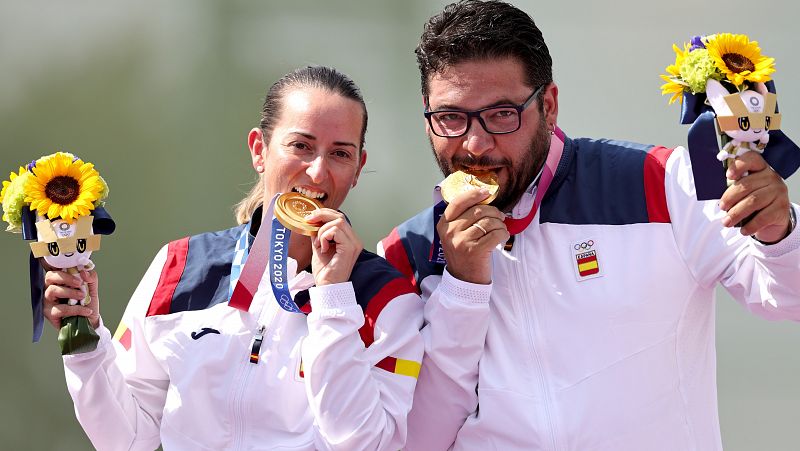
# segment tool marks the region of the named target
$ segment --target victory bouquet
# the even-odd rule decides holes
[[[729,161],[749,151],[761,152],[765,159],[782,177],[787,178],[800,166],[800,149],[779,130],[781,117],[778,111],[774,84],[770,76],[775,72],[774,59],[763,55],[757,42],[744,35],[721,33],[707,36],[695,36],[681,48],[674,44],[675,63],[666,68],[667,74],[660,76],[666,83],[661,86],[662,95],[672,94],[669,103],[681,100],[681,124],[692,124],[688,138],[688,146],[694,174],[698,200],[719,199],[729,184],[724,175]]]
[[[90,259],[91,254],[100,248],[100,234],[111,234],[116,226],[102,205],[108,194],[108,186],[91,163],[87,163],[69,153],[57,152],[33,161],[27,165],[20,167],[18,173],[11,172],[9,181],[4,181],[1,196],[3,211],[2,219],[8,223],[7,231],[21,233],[23,238],[31,242],[30,270],[31,282],[31,302],[33,313],[33,341],[37,342],[41,336],[43,324],[42,305],[44,278],[44,271],[40,259],[47,263],[49,269],[55,269],[77,274],[81,271],[94,269],[94,265]],[[85,316],[63,318],[58,340],[63,355],[87,352],[95,349],[99,338]],[[84,285],[84,299],[71,299],[63,301],[72,304],[88,305],[88,291]]]

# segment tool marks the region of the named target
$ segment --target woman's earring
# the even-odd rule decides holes
[[[257,166],[255,167],[257,168],[255,168],[258,173],[262,173],[264,170],[263,166],[259,165]]]

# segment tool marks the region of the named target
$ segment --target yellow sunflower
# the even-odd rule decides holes
[[[757,41],[750,41],[748,36],[728,33],[721,33],[709,37],[706,44],[709,54],[713,59],[717,67],[727,78],[731,82],[739,88],[745,81],[754,82],[766,82],[771,80],[770,75],[775,72],[774,63],[774,58],[763,56]]]
[[[42,216],[46,216],[53,220],[60,218],[70,222],[78,217],[86,215],[95,207],[94,202],[99,199],[104,188],[98,172],[94,168],[93,164],[84,162],[67,153],[59,152],[39,159],[32,169],[32,175],[25,183],[26,202],[30,202],[30,208]]]
[[[682,51],[677,45],[673,44],[673,49],[676,55],[675,64],[666,67],[667,74],[660,76],[666,83],[661,86],[662,95],[673,94],[668,103],[671,104],[678,100],[682,101],[682,95],[687,85],[684,82],[680,81],[680,68],[689,51],[689,44],[684,44],[684,48]]]

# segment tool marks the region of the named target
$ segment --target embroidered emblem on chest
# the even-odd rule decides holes
[[[591,239],[586,239],[571,246],[572,255],[576,278],[579,282],[585,280],[602,276],[600,264],[598,257],[598,251],[596,243]]]
[[[196,331],[192,332],[190,336],[193,340],[197,340],[204,336],[208,334],[220,334],[220,331],[217,330],[212,328],[207,327],[203,327],[200,331]]]

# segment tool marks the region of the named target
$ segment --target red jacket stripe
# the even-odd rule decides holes
[[[386,260],[390,263],[405,276],[415,288],[417,285],[409,259],[399,235],[397,228],[394,228],[388,236],[382,240],[382,243]]]
[[[389,356],[379,361],[375,366],[389,372],[394,373],[396,369],[396,365],[397,359],[391,356]]]
[[[160,278],[149,307],[147,316],[166,314],[170,313],[170,307],[175,290],[185,268],[188,251],[189,236],[178,240],[168,243],[168,253],[166,261],[161,273]]]
[[[657,146],[649,150],[644,162],[644,180],[645,194],[648,217],[650,222],[661,223],[670,223],[670,217],[666,199],[665,186],[665,170],[666,162],[673,150],[663,147]]]
[[[360,335],[366,347],[370,346],[374,341],[374,327],[378,317],[386,305],[393,299],[404,294],[415,293],[414,288],[410,285],[409,281],[401,277],[398,277],[385,285],[381,289],[373,298],[369,300],[365,313],[365,323],[359,330]]]

